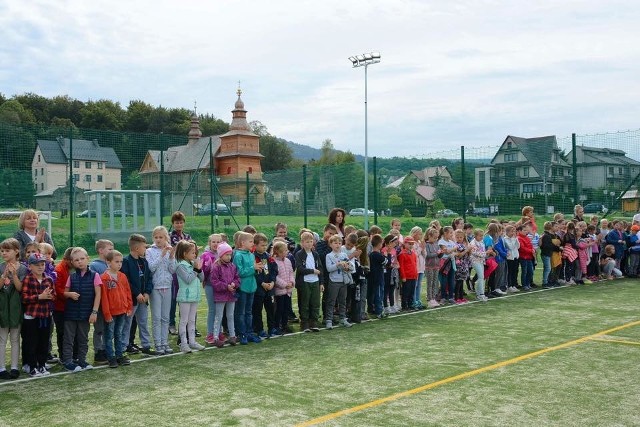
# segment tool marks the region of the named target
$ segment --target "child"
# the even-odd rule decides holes
[[[441,287],[441,295],[442,299],[440,304],[455,303],[454,295],[455,287],[455,263],[453,263],[454,258],[455,246],[453,229],[449,226],[446,226],[440,230],[441,237],[438,243],[442,257],[441,258],[439,272],[439,276]]]
[[[349,261],[346,255],[341,252],[342,240],[340,236],[334,235],[328,240],[332,251],[326,255],[326,269],[329,274],[329,280],[327,287],[324,313],[324,317],[326,329],[333,330],[333,320],[334,308],[337,303],[338,309],[338,315],[340,320],[340,324],[345,327],[350,327],[353,325],[346,319],[346,304],[347,284],[351,282],[352,265]]]
[[[59,355],[62,356],[62,352],[64,345],[64,310],[66,300],[64,296],[65,285],[66,285],[69,275],[73,272],[73,268],[71,260],[71,252],[74,247],[70,247],[65,250],[61,262],[55,266],[56,278],[54,282],[56,298],[54,300],[53,317],[56,333],[56,341]],[[78,348],[77,341],[74,344],[72,359],[77,360]]]
[[[512,225],[509,225],[505,227],[506,236],[503,239],[505,248],[507,249],[507,256],[506,260],[507,264],[507,281],[508,285],[507,290],[510,292],[518,292],[517,283],[517,277],[519,266],[519,256],[520,241],[516,233],[516,227]]]
[[[237,306],[235,312],[235,322],[240,334],[240,345],[246,345],[250,341],[254,343],[260,343],[261,339],[252,332],[252,311],[254,295],[257,289],[257,284],[255,274],[256,271],[262,271],[263,265],[255,262],[254,255],[250,252],[253,246],[254,239],[252,234],[240,231],[235,234],[235,249],[233,257],[233,261],[237,268],[240,279],[240,286],[238,294]]]
[[[427,306],[430,308],[435,308],[441,305],[437,302],[438,286],[438,275],[441,252],[438,243],[439,230],[431,228],[427,228],[424,245],[425,249],[425,271],[427,291]]]
[[[124,342],[128,344],[127,351],[130,354],[135,354],[141,351],[146,354],[155,356],[155,352],[151,348],[151,343],[148,325],[148,307],[149,301],[153,288],[151,274],[147,260],[144,256],[146,252],[146,238],[139,234],[132,234],[128,240],[130,254],[124,257],[121,271],[125,274],[129,282],[132,296],[133,310],[133,314],[128,316],[124,329],[124,334],[123,338]],[[134,316],[135,317],[140,337],[142,348],[138,349],[133,343],[135,337],[132,334],[131,328]]]
[[[578,257],[578,251],[577,240],[575,232],[575,224],[572,222],[567,222],[566,231],[563,238],[563,265],[564,269],[563,273],[564,279],[568,285],[575,285],[576,283],[574,279],[575,275],[575,264]]]
[[[170,237],[167,229],[163,226],[156,226],[152,232],[152,237],[154,242],[145,252],[145,257],[152,275],[152,289],[150,298],[152,317],[152,328],[153,338],[155,345],[155,352],[159,355],[169,354],[173,352],[168,343],[169,327],[173,276],[176,272],[176,262],[174,258],[174,249],[170,245]]]
[[[24,254],[22,262],[25,267],[25,268],[30,269],[28,261],[30,255],[36,253],[40,254],[39,245],[39,244],[35,242],[31,242],[27,244],[26,244],[24,248]],[[46,267],[45,270],[46,272]]]
[[[384,239],[384,246],[381,252],[386,259],[386,261],[384,272],[384,290],[383,301],[384,309],[387,314],[393,314],[397,312],[395,306],[395,289],[399,284],[399,275],[396,248],[398,244],[398,237],[390,233]]]
[[[599,280],[600,272],[599,262],[600,244],[598,232],[596,225],[590,223],[587,228],[587,233],[593,243],[590,248],[591,252],[591,256],[587,268],[587,275],[588,279],[594,282]]]
[[[526,236],[529,234],[530,226],[528,225],[519,225],[517,228],[519,245],[519,257],[521,269],[521,283],[523,291],[528,291],[532,289],[531,285],[533,281],[533,268],[534,252],[531,240]]]
[[[132,315],[133,305],[131,292],[127,278],[120,270],[123,263],[123,255],[118,251],[112,250],[104,256],[109,268],[100,276],[103,284],[101,291],[101,304],[105,325],[104,339],[106,356],[109,368],[116,368],[120,365],[126,366],[130,364],[130,360],[124,354],[127,344],[123,341],[124,329],[127,317]]]
[[[473,234],[474,238],[469,244],[470,252],[470,260],[473,268],[476,272],[477,278],[474,286],[477,300],[483,302],[487,302],[488,298],[484,295],[485,264],[487,253],[484,243],[483,237],[484,233],[482,229],[476,229]]]
[[[105,350],[104,337],[104,318],[101,308],[99,308],[97,318],[94,324],[93,335],[94,357],[94,365],[100,365],[108,363]],[[107,270],[108,266],[106,260],[106,255],[115,248],[111,240],[101,239],[95,242],[95,249],[98,255],[98,259],[92,261],[89,266],[90,269],[99,275],[101,275]]]
[[[399,245],[403,245],[404,241],[404,238],[401,232],[401,223],[400,219],[396,218],[394,218],[393,220],[392,218],[390,225],[392,230],[395,230],[399,238]],[[391,230],[390,232],[391,235]]]
[[[587,276],[587,268],[591,255],[591,246],[595,243],[586,233],[586,223],[582,222],[578,224],[584,224],[584,227],[576,228],[576,232],[578,251],[578,262],[579,268],[576,273],[576,284],[585,284],[584,278]]]
[[[410,234],[415,242],[414,248],[417,258],[418,277],[416,281],[415,293],[413,307],[418,310],[425,309],[421,301],[421,284],[424,277],[425,265],[425,259],[426,253],[422,230],[420,227],[416,226],[411,229]]]
[[[275,326],[275,309],[273,300],[275,281],[277,274],[277,265],[273,259],[266,250],[268,245],[268,239],[263,233],[256,233],[254,236],[254,256],[256,264],[260,264],[262,268],[255,273],[257,286],[252,305],[252,321],[253,331],[261,338],[268,338],[272,335],[280,335],[280,331]],[[265,333],[262,315],[263,306],[266,312],[267,324],[267,328]]]
[[[273,244],[273,252],[278,272],[275,283],[275,301],[276,305],[275,324],[276,328],[280,330],[282,334],[293,332],[288,326],[289,311],[288,302],[291,298],[292,292],[295,285],[295,276],[293,266],[288,256],[288,244],[284,241],[278,241]]]
[[[365,273],[360,267],[359,259],[362,251],[356,248],[358,240],[357,230],[346,235],[341,251],[345,255],[352,265],[352,271],[356,272],[352,274],[353,283],[347,285],[347,312],[350,314],[349,319],[351,323],[361,323],[362,312],[361,295],[362,295],[360,287],[365,279]]]
[[[370,270],[369,261],[369,244],[370,238],[368,232],[365,230],[360,229],[356,231],[358,238],[356,245],[356,249],[360,254],[358,258],[359,266],[359,279],[358,277],[360,292],[360,317],[354,316],[356,321],[369,320],[367,311],[373,313],[373,304],[372,306],[373,295],[369,293],[367,279]]]
[[[75,271],[69,277],[65,286],[64,296],[66,297],[64,316],[65,321],[64,325],[63,362],[65,369],[75,372],[85,369],[91,369],[94,367],[86,362],[88,347],[88,336],[90,325],[95,323],[100,305],[102,280],[99,275],[88,268],[89,260],[86,250],[80,247],[75,247],[71,253],[71,258]],[[74,363],[72,356],[75,338],[78,342],[78,364]]]
[[[38,251],[45,259],[46,264],[45,271],[45,275],[49,277],[55,282],[57,275],[55,271],[55,266],[53,258],[55,251],[54,247],[48,243],[44,242],[38,244]]]
[[[275,238],[282,238],[287,245],[288,253],[287,255],[292,263],[294,262],[294,252],[296,248],[296,244],[293,239],[288,236],[288,229],[287,224],[283,223],[277,223],[275,226],[275,236],[274,240],[271,245],[272,246],[275,242]],[[293,322],[298,322],[299,320],[293,311],[291,296],[291,294],[286,294],[286,300],[288,316],[288,321]],[[345,235],[348,234],[345,226]],[[267,250],[271,253],[272,247]],[[291,266],[295,268],[294,264]]]
[[[301,242],[302,250],[298,251],[295,256],[295,263],[296,267],[295,276],[295,287],[297,291],[301,330],[304,332],[320,332],[317,323],[319,314],[320,302],[320,293],[324,292],[322,271],[323,267],[317,252],[313,250],[314,238],[312,233],[304,232],[301,236]]]
[[[179,286],[176,300],[179,305],[180,314],[179,333],[181,342],[180,349],[183,353],[204,350],[205,347],[195,341],[195,325],[197,309],[198,304],[201,298],[201,287],[204,276],[201,269],[202,264],[201,260],[197,259],[197,248],[194,242],[183,240],[179,241],[175,249],[175,258],[177,263],[176,272]]]
[[[228,342],[232,345],[236,345],[237,341],[234,322],[236,294],[240,286],[240,278],[236,267],[232,260],[232,248],[226,243],[221,243],[217,245],[217,259],[211,267],[210,274],[211,287],[213,291],[213,298],[215,305],[215,316],[212,334],[214,338],[213,345],[219,348],[223,347],[225,343],[224,337],[221,333],[221,329],[223,314],[226,313],[227,325],[229,336]]]
[[[170,236],[170,244],[174,249],[178,242],[182,240],[192,241],[192,240],[190,235],[184,232],[184,228],[186,217],[181,211],[177,211],[172,214],[171,220],[172,224]],[[177,304],[176,299],[178,288],[177,278],[174,273],[173,279],[170,311],[169,316],[169,333],[173,335],[177,334],[175,319]],[[196,330],[196,336],[199,336],[197,332]]]
[[[614,220],[612,224],[613,224],[613,228],[606,236],[605,240],[607,245],[613,245],[615,252],[616,268],[620,270],[621,261],[624,253],[625,247],[625,240],[623,231],[624,229],[624,223],[618,220]]]
[[[611,280],[615,277],[616,278],[622,278],[622,272],[616,267],[615,252],[615,247],[610,244],[606,245],[600,256],[600,265],[604,275],[607,280]]]
[[[638,268],[640,264],[640,226],[636,224],[631,226],[631,233],[629,237],[629,241],[630,245],[629,250],[629,256],[628,277],[638,277]]]
[[[554,232],[555,230],[555,223],[550,221],[544,222],[544,232],[540,240],[541,255],[543,268],[542,288],[551,288],[558,285],[558,279],[555,273],[555,268],[552,268],[552,257],[556,254],[560,254],[560,242],[556,237]]]
[[[207,334],[205,338],[205,342],[210,345],[214,345],[216,338],[213,334],[215,315],[215,307],[214,292],[211,280],[211,270],[218,256],[217,251],[219,244],[223,242],[220,234],[210,234],[207,247],[201,256],[201,259],[203,263],[204,283],[204,289],[207,302]]]
[[[407,235],[404,239],[404,247],[398,256],[400,278],[402,283],[401,298],[402,296],[402,310],[409,310],[413,309],[413,300],[415,293],[415,284],[418,276],[417,265],[417,255],[413,249],[415,243],[413,237]]]
[[[497,234],[494,238],[494,242],[492,250],[495,252],[495,260],[497,264],[497,268],[493,277],[494,281],[494,288],[491,295],[498,297],[506,295],[507,285],[507,268],[506,261],[507,251],[504,245],[503,232],[504,231],[501,225],[495,223],[498,227]]]
[[[0,251],[4,263],[0,265],[0,300],[0,379],[17,379],[20,373],[18,368],[20,352],[20,328],[22,321],[22,312],[21,295],[24,279],[29,271],[19,262],[20,252],[20,244],[17,239],[10,238],[0,242]],[[10,371],[6,371],[6,347],[9,340],[11,347],[11,364]]]
[[[370,261],[370,278],[369,287],[374,289],[374,307],[376,318],[381,319],[387,317],[388,315],[383,309],[382,301],[384,290],[384,269],[388,259],[380,252],[384,244],[384,240],[380,235],[376,234],[371,237],[372,250],[369,255]]]
[[[22,285],[22,302],[24,306],[23,323],[23,331],[24,363],[30,367],[30,377],[50,375],[45,366],[47,358],[51,324],[51,303],[55,298],[55,288],[52,280],[44,275],[45,265],[45,260],[39,253],[33,253],[28,257],[29,272],[23,280]],[[84,346],[86,354],[86,342]]]
[[[456,240],[455,265],[456,263],[455,274],[455,287],[454,298],[456,304],[463,304],[468,302],[464,297],[464,292],[463,290],[464,282],[469,276],[469,272],[471,267],[471,263],[469,255],[469,250],[467,245],[465,232],[460,228],[454,231],[454,235]]]

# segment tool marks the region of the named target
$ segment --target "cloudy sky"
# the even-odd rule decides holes
[[[639,1],[541,1],[338,0],[156,1],[41,1],[1,0],[0,5],[0,92],[6,96],[31,91],[49,97],[64,93],[82,100],[113,99],[125,106],[134,98],[156,105],[191,108],[197,99],[198,110],[229,121],[239,79],[249,119],[262,121],[275,136],[316,147],[329,137],[336,147],[364,155],[364,68],[352,69],[347,56],[379,50],[383,62],[369,67],[369,156],[416,156],[465,147],[496,146],[509,134],[525,137],[593,133],[639,128],[640,36],[637,21],[640,11]]]

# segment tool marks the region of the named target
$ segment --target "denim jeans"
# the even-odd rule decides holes
[[[542,258],[543,268],[543,275],[542,284],[544,285],[549,283],[548,281],[551,270],[551,257],[543,255],[540,257]]]
[[[150,299],[151,305],[153,337],[156,349],[169,345],[168,344],[169,315],[171,303],[171,288],[163,288],[161,289],[153,289]]]
[[[123,340],[125,343],[129,343],[131,327],[134,315],[135,316],[141,342],[143,348],[151,348],[151,338],[148,327],[148,307],[146,303],[138,304],[133,309],[133,315],[127,317],[123,335]]]
[[[421,299],[421,286],[424,276],[424,272],[420,272],[419,274],[418,272],[418,277],[416,282],[414,295],[414,302],[416,303],[420,303]]]
[[[452,268],[447,275],[439,273],[439,279],[441,286],[441,297],[446,300],[454,298],[455,284],[455,273]]]
[[[214,299],[214,293],[213,286],[209,284],[204,286],[204,289],[208,307],[207,314],[207,335],[215,333],[214,332],[215,315],[216,309],[216,305]]]
[[[252,310],[254,294],[240,291],[237,293],[239,294],[235,309],[235,324],[237,331],[240,335],[248,335],[252,333]]]
[[[111,359],[115,357],[121,357],[126,349],[126,345],[123,339],[124,328],[126,323],[127,317],[125,313],[124,314],[112,316],[112,321],[108,323],[105,320],[104,336],[105,352],[108,359]]]
[[[475,290],[476,296],[484,296],[485,281],[484,274],[484,263],[480,262],[476,262],[472,264],[472,266],[476,273],[477,277],[475,284]]]
[[[520,259],[521,270],[521,285],[524,287],[528,287],[532,285],[533,279],[533,260]]]

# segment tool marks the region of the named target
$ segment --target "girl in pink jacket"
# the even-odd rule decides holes
[[[275,327],[281,335],[291,331],[288,327],[288,308],[287,301],[291,296],[295,283],[295,276],[291,261],[287,256],[288,251],[286,242],[278,241],[273,245],[273,252],[278,269],[278,274],[276,278],[275,285],[276,314],[275,321]]]
[[[213,335],[214,339],[213,345],[219,348],[224,346],[225,342],[220,339],[220,331],[223,314],[226,311],[227,324],[229,335],[228,343],[234,346],[237,342],[235,331],[234,319],[235,303],[237,299],[236,293],[240,285],[240,280],[236,266],[232,261],[232,248],[226,243],[220,243],[217,248],[218,259],[213,264],[210,271],[211,283],[213,290],[213,297],[215,304],[215,314]]]

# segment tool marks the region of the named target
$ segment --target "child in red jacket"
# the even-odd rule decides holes
[[[126,346],[123,340],[123,329],[126,322],[126,317],[132,314],[133,306],[131,292],[128,280],[125,274],[120,271],[123,261],[123,254],[116,250],[112,250],[106,254],[105,259],[108,264],[108,269],[103,273],[101,277],[103,284],[101,288],[101,306],[105,323],[104,339],[105,345],[105,351],[110,368],[116,368],[120,365],[127,365],[130,363],[124,354]]]
[[[521,269],[521,280],[522,290],[527,291],[531,290],[531,285],[533,281],[533,271],[534,251],[532,243],[528,236],[530,229],[530,225],[526,224],[517,226],[518,238],[520,245],[518,250]]]
[[[399,271],[401,282],[401,288],[402,310],[410,310],[413,306],[416,281],[418,276],[417,265],[417,254],[414,252],[413,247],[415,243],[413,237],[409,236],[404,238],[403,248],[397,258],[399,265]]]

